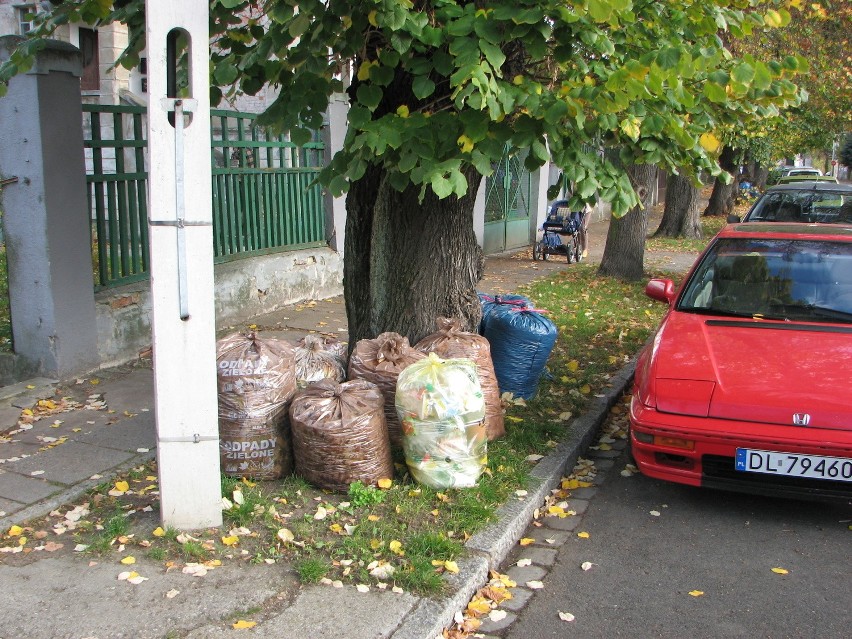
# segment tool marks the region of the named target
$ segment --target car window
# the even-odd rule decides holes
[[[813,322],[836,321],[852,322],[852,243],[804,240],[739,239],[724,238],[712,245],[686,284],[677,304],[678,310],[740,316],[761,315],[768,318]]]
[[[767,192],[752,208],[745,217],[744,221],[801,222],[806,223],[852,223],[852,193],[825,191],[816,191],[811,188],[800,191],[791,190],[772,192]]]

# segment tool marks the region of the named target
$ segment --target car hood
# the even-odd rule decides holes
[[[852,401],[846,389],[852,376],[852,326],[785,323],[746,319],[730,319],[672,311],[667,318],[656,343],[653,368],[659,410],[677,412],[683,397],[692,397],[693,404],[704,405],[699,412],[709,417],[791,425],[807,416],[808,426],[852,431]]]

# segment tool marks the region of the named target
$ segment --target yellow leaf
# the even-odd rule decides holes
[[[514,76],[513,80],[513,84],[517,86],[523,84],[524,78],[521,74]]]
[[[22,536],[18,538],[18,542],[19,546],[22,546],[26,544],[28,540],[29,539],[25,536]]]
[[[433,509],[435,510],[430,511],[430,515],[431,513],[434,517],[438,517],[440,513],[441,512],[437,509]]]
[[[524,418],[521,418],[509,415],[506,415],[505,418],[507,420],[515,423],[522,422]]]
[[[242,620],[238,620],[238,621],[231,625],[235,629],[249,629],[255,627],[257,622],[251,621]]]
[[[397,108],[396,112],[400,117],[404,118],[408,118],[410,113],[409,108],[407,105],[401,105],[401,106]]]
[[[491,606],[488,600],[481,598],[475,598],[468,603],[467,610],[470,615],[477,616],[488,614],[491,610]]]
[[[253,482],[248,479],[249,478],[243,477],[241,480],[244,484],[250,487],[252,487],[256,486],[256,482]]]
[[[26,386],[27,389],[34,389],[35,387],[36,386],[31,384]]]
[[[377,10],[373,10],[369,12],[368,17],[368,21],[372,26],[376,27],[378,26],[376,18],[377,14]]]
[[[693,590],[688,593],[688,594],[694,597],[698,597],[704,595],[704,592],[699,590]]]
[[[586,539],[590,538],[590,534],[587,532],[578,532],[577,535],[577,537],[584,539]]]
[[[715,153],[719,148],[721,144],[720,140],[712,133],[708,132],[701,135],[699,139],[699,144],[709,153]]]
[[[365,60],[359,67],[357,74],[357,78],[361,81],[365,81],[369,80],[370,74],[370,70],[372,66],[376,66],[379,64],[376,62],[372,62],[369,60]]]
[[[547,510],[548,514],[555,515],[565,514],[565,510],[562,507],[558,506],[550,506]]]
[[[12,525],[9,529],[7,533],[8,536],[12,537],[21,535],[23,531],[23,528],[17,525]]]
[[[100,380],[96,378],[94,378],[90,380],[90,383],[93,385],[98,385]]]
[[[115,484],[115,489],[119,491],[125,492],[129,490],[129,486],[128,482],[124,481],[117,481]]]
[[[575,479],[570,479],[566,480],[563,480],[560,487],[564,490],[570,490],[574,489],[579,488],[579,482]]]
[[[466,135],[463,134],[458,138],[457,143],[458,146],[463,153],[468,153],[474,148],[474,144],[472,139]]]
[[[389,550],[395,554],[402,556],[406,553],[404,551],[402,548],[402,543],[397,540],[392,540],[389,544]]]
[[[381,518],[377,515],[371,514],[372,515],[368,515],[367,520],[373,522],[381,520],[379,519]]]
[[[608,451],[612,450],[612,446],[606,443],[601,443],[598,445],[598,449],[602,451]]]
[[[379,549],[384,545],[383,542],[377,539],[373,538],[372,540],[371,538],[370,545],[371,549],[375,551]]]
[[[221,539],[222,543],[227,546],[235,546],[239,541],[239,537],[235,535],[231,536],[223,536]]]
[[[443,567],[446,561],[442,560],[431,560],[431,565],[437,567]]]
[[[343,532],[343,527],[338,523],[334,523],[329,526],[329,530],[335,533],[339,533]]]
[[[576,372],[579,368],[579,362],[576,360],[572,360],[568,362],[567,367],[571,372]]]
[[[535,538],[523,538],[519,540],[519,544],[522,546],[526,546],[531,544],[535,542]]]
[[[768,26],[777,28],[783,25],[783,19],[780,13],[777,11],[770,9],[767,13],[765,17],[765,21]]]
[[[445,570],[456,575],[459,571],[459,567],[455,561],[445,561],[444,566]]]
[[[120,560],[120,564],[121,563],[125,565],[131,565],[136,563],[136,561],[135,557],[131,556],[126,556]]]
[[[783,568],[779,567],[774,567],[770,570],[774,573],[784,575],[789,574],[789,571]]]
[[[380,489],[387,489],[391,488],[393,481],[389,478],[383,478],[378,480],[377,484]]]
[[[585,385],[584,385],[579,389],[581,393],[585,395],[590,393],[591,389],[589,385],[587,384]]]

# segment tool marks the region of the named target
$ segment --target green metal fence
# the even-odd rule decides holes
[[[273,252],[325,245],[324,210],[321,190],[315,180],[323,162],[323,145],[317,139],[301,148],[255,124],[256,115],[214,109],[211,113],[214,253],[217,262]],[[83,105],[88,194],[91,210],[93,263],[96,288],[112,287],[148,278],[147,183],[144,106]]]

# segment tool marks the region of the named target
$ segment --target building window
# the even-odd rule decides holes
[[[81,52],[82,62],[83,66],[81,80],[81,89],[85,91],[96,91],[100,90],[100,76],[99,59],[98,34],[96,30],[84,28],[79,28],[79,48]]]
[[[33,19],[34,15],[39,11],[36,5],[21,5],[15,7],[19,28],[19,34],[24,35],[34,28]]]

